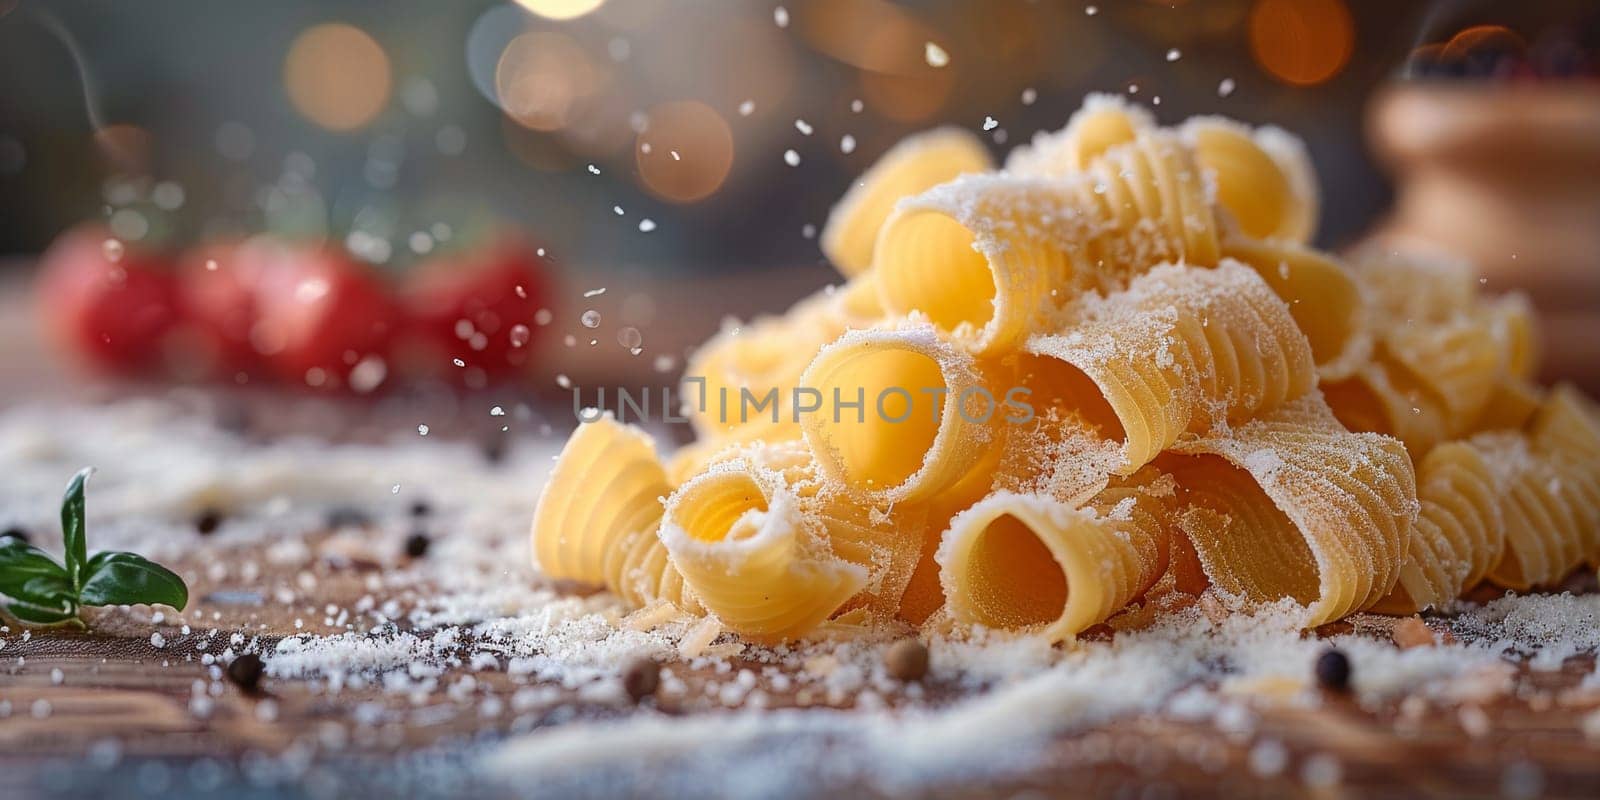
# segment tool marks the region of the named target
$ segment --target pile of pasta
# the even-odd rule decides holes
[[[606,587],[635,607],[668,604],[758,642],[802,637],[829,626],[891,621],[961,630],[979,626],[1065,640],[1161,593],[1196,595],[1207,590],[1236,607],[1293,599],[1310,627],[1361,611],[1406,614],[1447,603],[1483,580],[1516,590],[1552,585],[1600,554],[1600,414],[1575,389],[1536,387],[1534,321],[1522,297],[1484,297],[1470,268],[1435,253],[1371,247],[1342,258],[1308,247],[1318,210],[1317,181],[1301,144],[1286,132],[1203,116],[1169,129],[1117,98],[1091,97],[1063,128],[1016,149],[998,170],[975,135],[948,128],[908,137],[856,181],[828,218],[821,244],[846,281],[802,300],[782,315],[726,328],[690,360],[685,395],[708,398],[689,411],[698,439],[663,461],[649,435],[608,415],[578,427],[558,459],[537,508],[532,535],[537,564],[549,576]]]

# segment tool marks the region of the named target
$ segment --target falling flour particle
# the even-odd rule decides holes
[[[804,135],[809,136],[814,132],[814,127],[803,119],[796,119],[794,124],[797,130]]]
[[[606,286],[585,291],[583,295],[586,298],[603,295],[607,290]]]
[[[1236,87],[1235,81],[1230,78],[1225,78],[1219,84],[1217,91],[1218,97],[1228,97],[1233,93]]]
[[[792,167],[797,167],[801,162],[801,157],[794,149],[787,149],[783,156],[785,163]]]
[[[1030,87],[1025,89],[1024,89],[1021,95],[1021,102],[1025,105],[1032,105],[1037,99],[1038,93],[1034,88]]]
[[[1085,8],[1085,13],[1089,16],[1095,16],[1098,12],[1098,7],[1094,5],[1090,5]]]
[[[584,327],[592,329],[598,327],[601,321],[601,315],[596,309],[588,309],[580,317],[580,322]]]
[[[647,233],[656,230],[656,223],[652,220],[648,218],[644,218],[639,222],[638,227],[639,231]]]
[[[854,99],[851,103],[850,108],[853,113],[860,113],[864,108],[864,104],[862,100],[858,99]]]
[[[738,108],[738,112],[740,116],[749,116],[755,111],[755,103],[751,100],[746,100],[741,102]]]
[[[986,115],[981,130],[988,131],[995,129],[999,123],[991,116]]]
[[[624,211],[620,205],[614,205],[613,208],[614,213],[618,216],[624,215]]]
[[[846,134],[841,137],[840,144],[840,151],[844,154],[850,154],[856,149],[856,140],[852,135]]]
[[[592,174],[596,175],[600,175],[601,171],[596,165],[591,163],[587,167],[588,171]]]
[[[1167,51],[1166,56],[1166,61],[1171,62],[1178,61],[1181,57],[1181,51],[1175,47]]]
[[[418,434],[422,436],[426,436],[429,434],[430,430],[429,426],[425,424],[419,424],[417,427]]]
[[[773,15],[775,24],[781,28],[786,28],[789,23],[789,14],[785,7],[781,6],[777,6],[774,10]]]

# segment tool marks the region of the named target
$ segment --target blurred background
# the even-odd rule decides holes
[[[508,225],[520,231],[551,286],[538,298],[540,386],[556,373],[666,372],[726,314],[778,309],[834,277],[818,251],[816,232],[851,179],[906,133],[945,123],[983,132],[998,153],[1063,124],[1088,91],[1113,92],[1149,105],[1164,123],[1205,112],[1284,127],[1305,138],[1324,185],[1319,245],[1340,247],[1373,230],[1393,208],[1395,160],[1374,159],[1368,112],[1373,99],[1398,82],[1578,85],[1593,94],[1600,11],[1585,0],[1396,3],[1389,0],[1165,0],[922,2],[875,0],[577,0],[215,3],[199,0],[132,3],[109,0],[0,0],[0,283],[15,294],[52,240],[83,221],[96,221],[128,247],[171,253],[204,242],[263,233],[333,246],[395,282],[444,253],[484,242]],[[1592,181],[1572,191],[1594,203]],[[604,326],[581,321],[593,309]]]

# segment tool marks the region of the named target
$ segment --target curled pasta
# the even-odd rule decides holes
[[[1318,208],[1318,194],[1315,175],[1300,139],[1272,126],[1255,131],[1225,117],[1192,117],[1182,127],[1183,136],[1193,145],[1197,160],[1212,177],[1217,189],[1217,200],[1245,235],[1259,239],[1279,239],[1300,244],[1309,241],[1314,233]]]
[[[1103,430],[1124,441],[1123,475],[1132,472],[1175,443],[1185,431],[1202,432],[1221,422],[1238,423],[1302,395],[1315,385],[1316,377],[1309,346],[1287,309],[1255,272],[1235,262],[1227,261],[1213,271],[1164,265],[1134,280],[1125,291],[1089,301],[1080,313],[1083,321],[1059,334],[1032,337],[1025,352],[1061,360],[1080,370],[1096,387],[1116,422],[1102,421]],[[1093,417],[1104,420],[1105,414],[1087,405]]]
[[[1224,242],[1223,254],[1253,268],[1288,306],[1296,324],[1308,339],[1319,375],[1324,380],[1336,380],[1351,376],[1370,355],[1372,344],[1363,295],[1354,277],[1348,269],[1327,255],[1303,246],[1283,241],[1261,241],[1235,237]]]
[[[1017,147],[1007,156],[1005,171],[1019,175],[1046,177],[1060,177],[1083,171],[1098,157],[1108,149],[1134,140],[1140,132],[1156,128],[1154,119],[1145,108],[1131,104],[1119,95],[1097,93],[1088,95],[1083,106],[1070,117],[1068,123],[1058,131],[1037,133],[1029,144]]]
[[[1415,478],[1410,459],[1401,443],[1384,436],[1348,432],[1337,423],[1318,394],[1311,394],[1225,433],[1185,441],[1156,463],[1175,477],[1187,508],[1179,520],[1214,586],[1253,601],[1271,602],[1288,596],[1306,607],[1305,625],[1318,625],[1374,605],[1391,590],[1408,547],[1418,508]]]
[[[1070,638],[1092,625],[1101,623],[1145,592],[1166,570],[1173,495],[1171,484],[1149,469],[1128,480],[1106,488],[1081,507],[1050,497],[999,492],[984,499],[952,519],[936,557],[948,606],[956,621],[1001,629],[1032,631],[1052,642]]]
[[[759,451],[718,463],[677,489],[667,501],[661,536],[673,562],[705,607],[732,630],[755,640],[779,640],[804,634],[839,611],[861,606],[886,613],[898,603],[916,556],[917,545],[896,530],[905,520],[886,515],[875,519],[857,504],[838,503],[818,494],[804,450],[779,450],[779,463],[763,463]]]
[[[991,159],[982,141],[964,128],[944,127],[906,137],[884,154],[856,180],[833,208],[821,232],[820,243],[822,251],[841,273],[848,277],[862,273],[871,265],[873,248],[879,230],[899,200],[918,193],[967,173],[983,172],[991,168]]]
[[[882,313],[875,303],[875,288],[870,276],[860,276],[840,288],[829,287],[800,301],[780,316],[759,318],[747,324],[729,324],[689,358],[682,393],[692,422],[701,438],[774,441],[796,439],[801,435],[792,404],[796,382],[816,353],[846,330],[871,325]]]
[[[1490,572],[1487,579],[1498,586],[1521,591],[1538,586],[1553,586],[1592,555],[1596,528],[1593,478],[1531,448],[1527,436],[1509,431],[1484,433],[1472,438],[1473,444],[1482,449],[1495,474],[1506,531],[1506,548],[1503,557]]]
[[[1409,614],[1429,608],[1441,607],[1484,578],[1505,552],[1506,530],[1494,474],[1480,449],[1467,442],[1450,442],[1435,448],[1417,465],[1417,488],[1420,507],[1410,547],[1393,591],[1372,609],[1380,613]]]
[[[868,502],[893,503],[925,499],[958,483],[973,464],[984,459],[996,439],[995,428],[1005,411],[999,406],[1003,400],[990,392],[975,360],[924,325],[892,331],[852,331],[821,351],[801,378],[799,385],[817,391],[818,410],[801,417],[805,439],[815,454],[822,474],[843,484]]]
[[[979,353],[998,353],[1014,348],[1030,329],[1046,327],[1060,305],[1089,289],[1114,290],[1162,260],[1214,266],[1219,248],[1214,216],[1193,158],[1174,136],[1151,133],[1105,153],[1088,173],[1057,180],[1000,175],[966,176],[903,202],[883,227],[873,256],[882,307],[895,316],[919,312]]]
[[[637,429],[617,423],[609,413],[578,427],[561,452],[538,501],[530,534],[537,567],[551,577],[606,587],[636,608],[661,599],[694,612],[700,606],[670,563],[656,532],[663,514],[661,500],[671,489],[650,437]]]

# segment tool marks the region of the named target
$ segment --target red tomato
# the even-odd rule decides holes
[[[79,227],[59,237],[42,257],[38,291],[47,331],[58,344],[97,368],[127,374],[150,370],[164,363],[166,343],[176,317],[175,283],[168,267],[155,256],[115,239],[106,229],[93,225]]]
[[[250,340],[256,321],[256,294],[260,268],[267,259],[258,256],[265,244],[224,240],[204,244],[185,253],[178,266],[178,294],[186,332],[185,338],[196,361],[195,372],[216,377],[229,377],[240,372],[254,372],[262,360]]]
[[[529,362],[533,332],[539,329],[534,319],[537,311],[544,307],[546,279],[538,256],[522,238],[507,232],[486,247],[434,257],[409,275],[401,294],[408,316],[412,338],[438,366],[455,371],[480,369],[487,378],[512,374]]]
[[[398,313],[383,284],[368,270],[335,251],[268,243],[252,243],[244,255],[247,273],[255,276],[255,322],[250,331],[251,344],[283,382],[325,389],[351,385],[351,372],[358,364],[377,365],[376,370],[363,366],[362,377],[352,383],[357,391],[371,391],[386,373],[391,337],[398,328]]]

